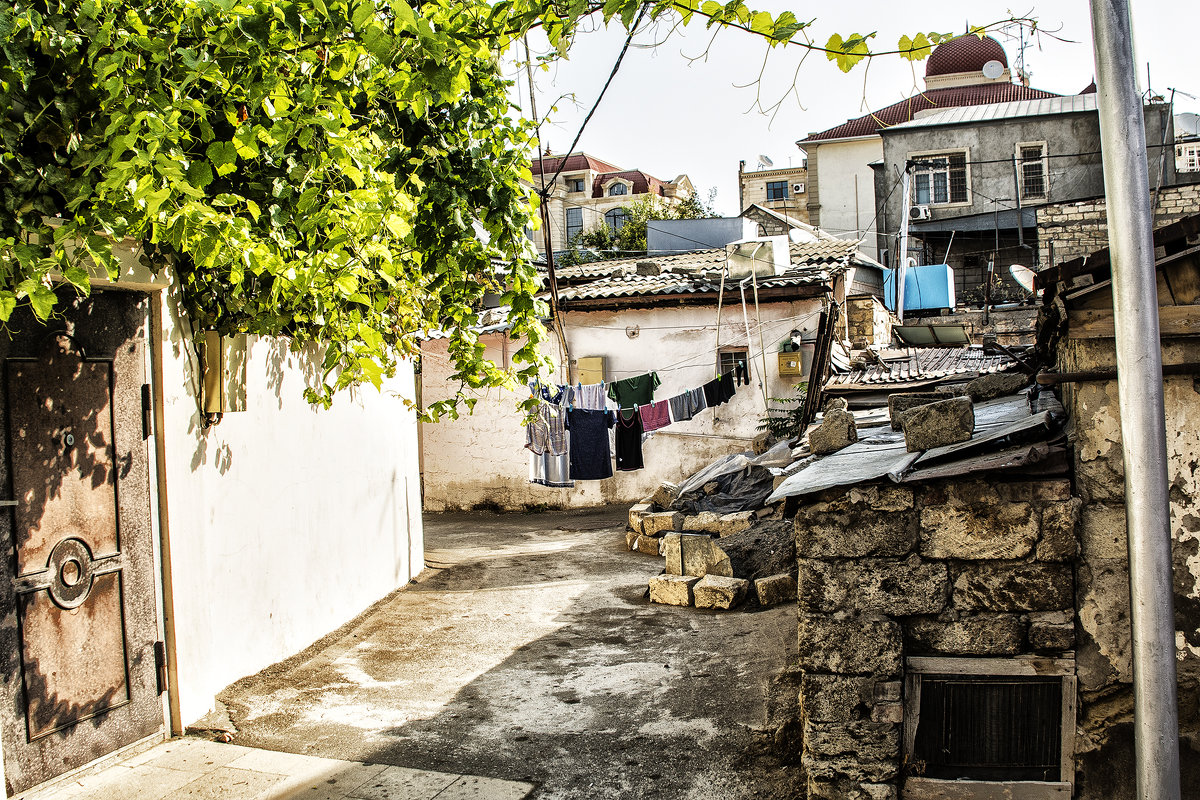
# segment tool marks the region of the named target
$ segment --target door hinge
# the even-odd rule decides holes
[[[141,388],[142,410],[143,439],[148,439],[152,433],[152,401],[151,388],[149,384],[143,384]]]
[[[154,643],[154,653],[157,688],[157,694],[161,695],[167,690],[168,686],[167,665],[165,645],[161,640]]]

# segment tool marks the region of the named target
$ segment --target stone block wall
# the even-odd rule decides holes
[[[1039,264],[1054,265],[1093,253],[1108,247],[1105,198],[1101,197],[1089,200],[1042,206],[1037,209]],[[1200,183],[1165,187],[1160,190],[1155,209],[1155,227],[1160,227],[1177,221],[1186,216],[1200,212]]]
[[[1124,473],[1117,381],[1105,380],[1064,385],[1062,400],[1073,423],[1076,488],[1082,500],[1080,534],[1082,550],[1077,572],[1079,639],[1076,658],[1079,693],[1077,752],[1079,800],[1134,797],[1134,751],[1132,735],[1132,656],[1130,644],[1128,562],[1124,494]],[[1200,798],[1200,472],[1197,468],[1200,458],[1200,375],[1171,375],[1164,379],[1173,564],[1182,780],[1185,798]],[[1065,339],[1058,348],[1058,368],[1064,371],[1113,369],[1116,363],[1113,339]],[[1200,339],[1166,340],[1162,349],[1164,365],[1200,363]]]
[[[1074,562],[1078,554],[1077,527],[1081,505],[1064,477],[1030,482],[1002,483],[985,480],[947,481],[909,486],[882,484],[830,490],[799,506],[795,520],[798,562],[800,706],[804,734],[802,752],[809,800],[880,800],[897,797],[902,783],[903,680],[907,655],[1000,657],[1033,654],[1061,655],[1074,647]]]
[[[862,295],[846,298],[847,336],[854,348],[864,348],[871,345],[888,346],[892,344],[892,332],[893,318],[880,299],[872,295]]]

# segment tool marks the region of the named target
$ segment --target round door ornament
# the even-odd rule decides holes
[[[57,543],[51,553],[48,566],[52,576],[48,590],[55,603],[66,609],[77,608],[85,602],[90,592],[94,576],[92,555],[86,543],[77,538],[65,538]]]

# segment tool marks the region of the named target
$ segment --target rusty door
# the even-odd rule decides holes
[[[2,370],[0,491],[8,494],[0,514],[0,543],[4,574],[0,576],[0,721],[7,792],[10,796],[162,730],[163,715],[158,686],[154,555],[150,514],[146,419],[144,415],[144,295],[106,292],[68,301],[65,319],[46,326],[27,318],[12,322],[13,339],[0,334]]]

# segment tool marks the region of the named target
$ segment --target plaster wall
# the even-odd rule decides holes
[[[796,167],[782,168],[744,172],[739,175],[741,194],[741,206],[743,210],[755,204],[767,207],[803,222],[808,222],[808,212],[807,208],[809,200],[808,185],[809,177],[807,167]],[[785,181],[787,185],[787,197],[783,199],[767,200],[767,182]],[[804,184],[805,192],[793,192],[795,184]]]
[[[217,692],[235,681],[302,650],[416,575],[423,565],[416,422],[399,397],[414,397],[411,367],[407,365],[379,391],[369,388],[337,396],[330,410],[315,409],[302,399],[305,382],[320,374],[320,357],[314,349],[292,354],[283,340],[251,337],[248,346],[245,411],[226,414],[219,425],[202,429],[197,400],[198,372],[194,349],[166,291],[153,298],[162,304],[162,397],[166,495],[174,604],[181,717],[186,725],[209,711]]]
[[[656,432],[643,444],[644,470],[618,473],[604,481],[579,481],[573,489],[555,489],[528,482],[529,460],[522,418],[515,407],[526,393],[496,390],[481,395],[472,415],[422,425],[424,508],[430,511],[488,506],[516,509],[534,507],[570,508],[635,502],[648,495],[663,481],[679,482],[725,454],[749,450],[766,405],[758,382],[764,372],[751,304],[751,386],[739,386],[736,397],[728,403]],[[661,383],[654,396],[661,400],[704,384],[716,374],[716,308],[708,306],[585,312],[575,311],[566,314],[566,336],[572,358],[605,356],[608,381],[656,371]],[[815,337],[821,306],[818,300],[763,304],[761,318],[766,354],[766,389],[768,398],[795,396],[792,386],[801,379],[778,375],[778,349],[794,327],[808,338]],[[429,341],[422,348],[422,398],[426,403],[452,394],[445,341]],[[721,346],[746,346],[746,333],[739,305],[725,307],[721,322]],[[483,337],[487,358],[503,363],[505,350],[501,334]],[[562,361],[555,345],[546,345],[555,362]],[[509,341],[507,353],[515,352],[521,343]]]
[[[874,171],[868,164],[883,158],[883,143],[879,136],[869,138],[827,143],[809,143],[810,171],[814,163],[814,151],[819,150],[819,168],[816,173],[819,216],[816,223],[822,229],[843,238],[849,238],[854,235],[865,237],[860,249],[866,254],[877,259],[875,215]],[[810,204],[814,201],[810,187]],[[810,219],[814,219],[810,205]]]

